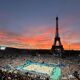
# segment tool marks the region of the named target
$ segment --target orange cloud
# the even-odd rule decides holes
[[[33,48],[37,49],[35,48],[39,49],[37,48],[46,49],[50,49],[52,47],[54,40],[55,33],[54,35],[55,31],[55,29],[50,28],[46,28],[43,30],[42,31],[42,26],[40,31],[40,27],[38,31],[38,29],[39,28],[35,29],[34,33],[30,33],[33,35],[31,36],[29,36],[23,35],[25,36],[19,35],[11,32],[3,31],[5,32],[1,31],[0,32],[0,45],[5,45],[10,47],[23,48]],[[78,49],[79,51],[80,47],[80,44],[79,39],[80,41],[79,35],[76,35],[78,34],[73,32],[67,33],[68,29],[67,30],[63,29],[64,30],[60,31],[61,39],[63,45],[65,49],[70,49],[68,48],[73,49]],[[71,42],[69,45],[69,40],[71,40]],[[26,34],[28,33],[24,33]],[[29,32],[28,34],[29,35]]]
[[[71,47],[71,49],[75,50],[73,49],[77,50],[80,50],[80,42],[78,43],[79,42],[75,43],[72,43],[70,47]]]

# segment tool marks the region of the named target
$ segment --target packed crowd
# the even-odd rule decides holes
[[[35,75],[32,75],[27,73],[23,74],[19,71],[15,70],[17,71],[6,71],[0,70],[0,80],[49,80],[49,78],[47,77],[43,77]]]
[[[51,63],[49,64],[53,63],[58,64],[62,64],[62,66],[60,66],[62,70],[62,77],[66,77],[67,79],[65,80],[68,80],[69,75],[73,74],[75,71],[78,71],[79,77],[80,75],[80,60],[73,59],[75,60],[71,59],[73,60],[67,59],[65,59],[57,58],[52,55],[47,55],[49,54],[43,55],[44,54],[41,55],[39,54],[35,56],[31,55],[28,55],[24,54],[26,55],[20,54],[15,54],[5,55],[7,54],[3,55],[5,54],[0,54],[0,66],[5,66],[9,64],[14,68],[17,66],[24,64],[26,60],[30,60],[40,62]],[[25,75],[22,76],[24,77],[22,77],[18,74],[19,75],[15,75],[10,73],[6,74],[10,76],[7,78],[13,78],[14,75],[14,77],[15,78],[10,80],[32,80],[33,79],[29,79],[31,78],[29,77],[26,79],[25,78],[27,77]],[[1,74],[2,74],[3,77],[1,77],[1,75],[0,75],[0,78],[1,78],[3,79],[1,80],[5,80],[6,75],[5,77],[4,75],[7,73],[5,72],[2,73],[0,70],[0,74]],[[9,79],[6,78],[6,80],[9,80]],[[74,79],[72,80],[76,80],[78,79]],[[17,76],[17,79],[14,79],[16,78]],[[24,78],[24,79],[20,79],[23,78]],[[37,80],[39,80],[38,78]]]

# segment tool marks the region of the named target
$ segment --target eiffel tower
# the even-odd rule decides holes
[[[57,56],[62,56],[62,53],[64,49],[62,44],[61,43],[60,36],[59,35],[58,22],[58,17],[56,17],[56,32],[54,40],[54,44],[52,46],[51,51],[53,55],[54,53],[59,55]]]

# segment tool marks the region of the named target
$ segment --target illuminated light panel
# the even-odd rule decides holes
[[[7,48],[4,46],[0,46],[0,50],[5,50]]]

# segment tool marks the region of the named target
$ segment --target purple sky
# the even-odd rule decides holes
[[[43,48],[50,48],[51,46],[51,44],[53,44],[55,32],[55,20],[56,16],[59,16],[59,28],[60,34],[63,44],[69,44],[69,40],[72,46],[78,46],[78,48],[74,47],[72,47],[72,49],[77,48],[75,49],[80,49],[80,16],[80,0],[0,0],[0,44],[3,45],[11,46],[15,47],[17,44],[17,47],[35,48],[41,48],[41,46],[46,45],[47,45],[46,47],[44,46]],[[31,40],[32,44],[28,43],[27,39],[28,40]],[[41,39],[42,42],[39,43],[38,39]],[[39,36],[44,36],[40,38]],[[20,43],[19,40],[19,39],[21,39]],[[24,42],[23,40],[25,40],[25,44]],[[33,43],[32,41],[33,38]]]

